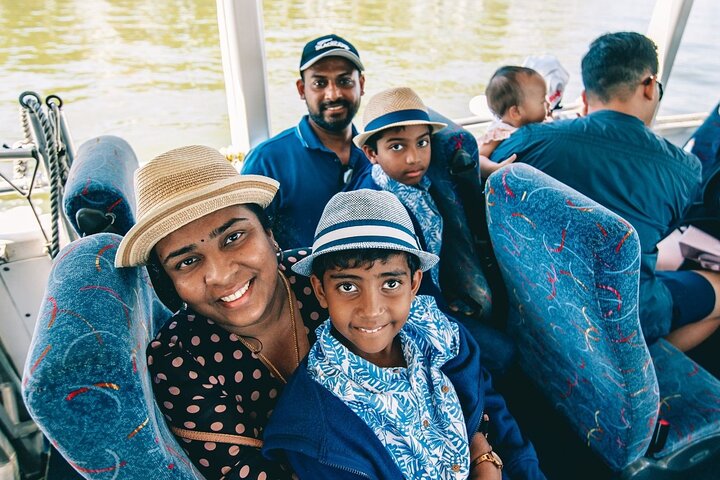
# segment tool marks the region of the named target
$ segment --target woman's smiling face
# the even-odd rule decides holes
[[[206,215],[171,233],[156,244],[155,251],[163,268],[170,278],[180,298],[196,312],[209,318],[233,333],[249,335],[275,312],[276,313],[284,301],[284,287],[279,283],[275,245],[272,233],[264,228],[255,214],[245,205],[234,205]]]

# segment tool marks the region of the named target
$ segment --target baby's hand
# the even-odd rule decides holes
[[[481,175],[484,179],[499,169],[509,164],[514,162],[517,158],[517,154],[512,154],[511,156],[504,160],[500,162],[496,163],[492,161],[488,158],[481,155],[480,158],[480,167]]]
[[[497,166],[496,170],[501,168],[509,164],[514,162],[517,158],[517,154],[512,154],[511,156],[504,160],[498,163],[497,162]]]

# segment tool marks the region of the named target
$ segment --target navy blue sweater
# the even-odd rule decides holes
[[[308,375],[306,358],[300,365],[285,387],[263,434],[264,445],[262,452],[267,458],[288,461],[300,478],[316,480],[402,479],[402,474],[387,450],[374,433],[348,406]],[[442,370],[454,385],[464,413],[467,429],[470,436],[477,432],[484,411],[490,418],[489,441],[504,461],[503,478],[520,479],[546,479],[539,468],[537,457],[532,444],[523,437],[516,422],[509,412],[502,396],[492,389],[490,376],[480,365],[478,345],[460,324],[460,347],[458,355],[443,366]]]

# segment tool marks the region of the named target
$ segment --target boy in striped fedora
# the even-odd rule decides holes
[[[481,366],[478,346],[464,328],[441,313],[432,297],[416,295],[424,272],[437,263],[438,257],[421,249],[408,213],[396,196],[388,192],[363,189],[336,194],[326,206],[315,233],[312,254],[293,265],[294,272],[310,277],[315,295],[331,317],[317,329],[317,340],[284,389],[263,435],[263,454],[270,458],[286,458],[300,478],[359,479],[424,478],[433,479],[502,478],[503,463],[491,444],[508,460],[505,467],[512,478],[543,479],[532,444],[525,440],[501,397],[492,390],[490,377]],[[490,437],[480,433],[488,425]]]

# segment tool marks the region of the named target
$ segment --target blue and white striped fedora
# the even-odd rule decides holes
[[[431,121],[426,107],[420,98],[412,89],[405,87],[387,89],[375,95],[368,102],[363,113],[364,131],[353,138],[354,143],[360,148],[364,145],[368,138],[380,131],[388,128],[415,125],[430,125],[433,134],[448,125],[444,123]]]
[[[389,192],[365,189],[349,192],[341,192],[333,196],[325,207],[315,233],[312,253],[292,266],[292,270],[301,275],[310,276],[312,272],[312,264],[314,259],[321,255],[333,252],[354,249],[381,249],[402,251],[416,255],[420,260],[420,269],[426,271],[438,262],[439,258],[435,255],[422,250],[414,230],[412,222],[405,208],[396,196]]]

